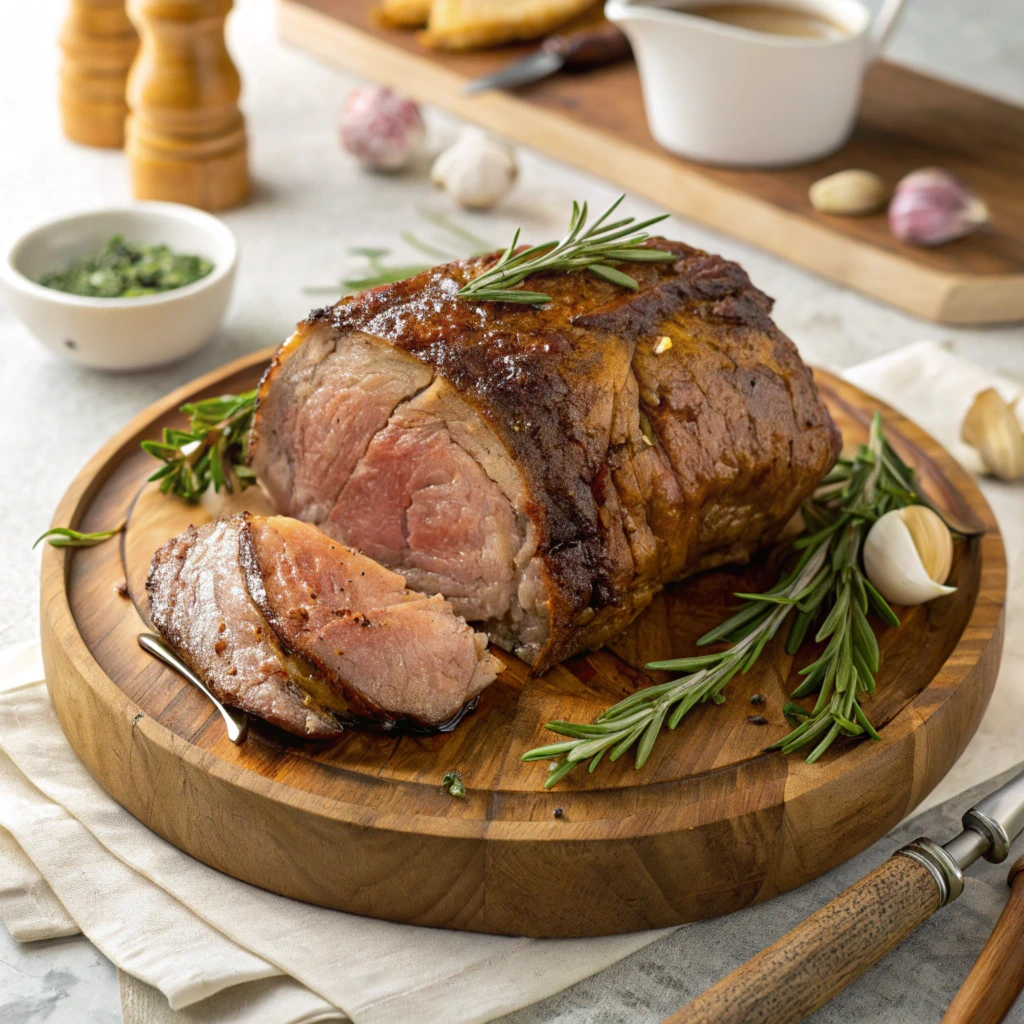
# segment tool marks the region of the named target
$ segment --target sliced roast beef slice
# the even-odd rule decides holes
[[[840,441],[806,366],[769,317],[771,301],[751,285],[742,268],[679,243],[656,238],[649,243],[679,255],[672,264],[629,264],[625,269],[640,285],[633,293],[587,274],[549,273],[532,277],[529,286],[552,296],[552,302],[539,310],[512,304],[467,302],[456,297],[457,288],[487,264],[489,258],[444,265],[405,281],[371,290],[314,313],[299,332],[330,328],[339,345],[350,335],[375,337],[425,363],[435,375],[431,388],[398,409],[411,408],[444,384],[474,416],[492,445],[483,456],[460,438],[447,411],[441,415],[449,437],[477,462],[512,505],[520,545],[514,561],[513,598],[501,619],[485,623],[493,640],[514,649],[537,669],[615,636],[667,581],[723,561],[742,561],[778,530],[835,459]],[[424,552],[454,564],[442,547],[454,536],[469,538],[463,506],[444,501],[444,490],[419,487],[417,513],[437,527],[437,549]],[[364,510],[342,493],[330,512],[331,528],[341,536]],[[288,398],[256,417],[254,448],[289,410]],[[389,422],[388,445],[397,452],[420,424],[394,414]],[[472,520],[486,521],[489,495],[474,489]],[[260,407],[274,400],[280,368],[270,368]],[[379,528],[360,522],[364,543],[386,540],[383,517]],[[479,565],[487,553],[482,540],[469,563]],[[324,489],[317,513],[337,496]],[[372,466],[378,434],[365,450]],[[301,444],[293,450],[298,464],[306,458]]]
[[[154,625],[221,701],[264,719],[292,733],[320,739],[341,735],[338,721],[302,687],[315,671],[311,665],[285,653],[276,635],[249,596],[239,559],[240,537],[246,521],[240,516],[189,529],[163,546],[154,557],[146,585],[150,600],[150,616]]]
[[[494,679],[502,664],[486,652],[487,637],[473,631],[442,597],[429,598],[406,589],[403,578],[332,539],[313,526],[285,517],[253,518],[242,546],[250,592],[285,646],[318,665],[327,684],[361,714],[411,720],[430,727],[444,724]]]
[[[409,720],[428,727],[443,725],[494,679],[502,664],[486,651],[487,637],[472,630],[441,597],[430,598],[407,589],[402,577],[332,540],[314,527],[285,517],[262,518],[245,513],[198,528],[191,528],[156,552],[147,582],[153,623],[220,699],[299,735],[326,739],[342,732],[331,711],[345,711],[392,720]]]

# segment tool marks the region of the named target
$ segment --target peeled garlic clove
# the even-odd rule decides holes
[[[418,106],[412,101],[382,86],[366,86],[353,89],[347,97],[342,110],[339,127],[342,144],[367,170],[394,171],[407,167],[424,139],[425,128]]]
[[[977,393],[961,427],[962,440],[977,450],[988,472],[1006,481],[1011,481],[1024,478],[1024,432],[1014,410],[993,387]]]
[[[923,246],[936,245],[967,235],[989,220],[987,207],[981,199],[971,193],[962,182],[950,173],[938,168],[926,168],[909,173],[898,183],[888,211],[889,226],[893,234],[902,241]]]
[[[902,606],[916,605],[953,592],[956,588],[943,585],[949,574],[952,562],[952,538],[948,529],[937,514],[925,506],[910,506],[888,512],[874,523],[865,540],[863,552],[864,568],[869,580],[888,602]]]
[[[817,181],[809,188],[809,197],[813,206],[821,212],[843,215],[854,215],[870,213],[880,208],[888,197],[889,191],[880,177],[871,171],[852,169],[835,173]]]
[[[513,151],[498,140],[476,129],[467,129],[455,144],[438,156],[432,168],[431,177],[434,184],[444,188],[460,206],[470,209],[490,209],[503,199],[517,176],[517,168]]]
[[[931,508],[921,505],[912,505],[899,510],[903,522],[909,531],[926,572],[931,579],[938,583],[945,583],[952,569],[953,549],[952,538],[949,529],[940,517]]]

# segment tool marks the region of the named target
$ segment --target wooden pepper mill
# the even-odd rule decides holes
[[[59,39],[63,55],[60,71],[59,103],[64,134],[73,141],[92,146],[119,148],[124,144],[124,123],[128,110],[125,97],[127,75],[138,48],[138,37],[125,9],[125,0],[72,0]]]
[[[128,12],[141,38],[141,49],[128,77],[127,96],[130,113],[126,123],[126,150],[129,158],[133,192],[136,198],[181,202],[207,210],[223,209],[244,201],[249,190],[245,125],[237,104],[241,80],[226,48],[224,28],[233,0],[128,0]]]

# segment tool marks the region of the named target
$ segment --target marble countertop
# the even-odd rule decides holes
[[[271,0],[241,0],[230,24],[230,42],[245,83],[243,106],[248,119],[254,192],[251,203],[223,217],[238,237],[241,254],[237,290],[224,327],[203,351],[186,361],[155,372],[107,376],[54,360],[0,304],[0,378],[4,385],[6,436],[0,506],[4,530],[0,577],[0,647],[36,637],[39,552],[30,550],[72,477],[102,442],[134,414],[181,383],[242,354],[278,342],[316,300],[302,291],[308,285],[330,285],[354,268],[347,248],[371,244],[392,245],[397,259],[411,256],[398,238],[403,226],[429,233],[419,209],[451,211],[426,180],[427,156],[410,173],[385,177],[365,175],[338,149],[335,131],[336,112],[355,79],[275,42]],[[56,101],[60,4],[21,4],[16,31],[0,33],[0,91],[5,139],[0,149],[0,246],[37,220],[130,198],[123,154],[77,147],[61,138]],[[930,338],[991,369],[1024,381],[1024,327],[952,328],[929,324],[812,275],[753,247],[679,219],[669,233],[742,262],[757,285],[777,298],[775,318],[808,360],[836,371],[918,339]],[[1024,24],[1017,0],[913,0],[887,51],[890,58],[1024,104]],[[83,937],[19,947],[0,925],[0,1019],[15,1024],[55,1021],[113,1022],[120,1019],[116,971]],[[616,194],[608,183],[523,149],[521,178],[506,204],[493,215],[458,215],[463,224],[498,245],[521,223],[527,238],[562,225],[570,198],[582,196],[599,205]],[[427,111],[430,149],[435,151],[458,131],[457,121],[437,111]],[[588,1018],[538,1006],[530,1020],[576,1022]],[[653,1020],[640,991],[629,1019]],[[650,203],[630,201],[630,213],[656,212]]]

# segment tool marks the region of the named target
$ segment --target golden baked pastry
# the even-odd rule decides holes
[[[419,37],[425,45],[445,50],[470,50],[541,37],[558,28],[582,13],[596,6],[594,0],[432,0],[427,28]]]
[[[414,28],[423,26],[427,23],[431,5],[431,0],[381,0],[380,6],[375,10],[380,22],[392,27]]]

